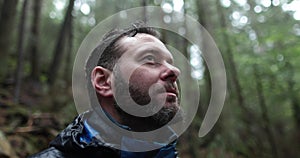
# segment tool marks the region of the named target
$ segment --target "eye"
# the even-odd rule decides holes
[[[152,55],[148,55],[144,57],[143,60],[148,63],[148,62],[153,63],[157,62],[156,61],[156,58]]]

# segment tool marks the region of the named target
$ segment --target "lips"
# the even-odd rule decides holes
[[[178,97],[178,92],[176,86],[173,84],[167,84],[163,86],[163,88],[158,89],[157,92],[160,93],[166,93],[172,95],[176,95],[174,96]]]
[[[177,98],[178,94],[178,93],[176,89],[166,89],[166,93],[170,93],[176,95]]]
[[[168,83],[164,82],[164,83],[157,87],[158,88],[154,90],[152,94],[156,94],[156,95],[158,94],[159,95],[159,99],[164,99],[161,101],[165,101],[166,105],[165,103],[166,107],[168,105],[173,105],[173,103],[177,102],[178,100],[178,98],[179,92],[178,92],[176,84],[172,83]],[[171,103],[171,104],[167,104],[167,103]]]

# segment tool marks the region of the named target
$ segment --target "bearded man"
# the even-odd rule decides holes
[[[113,30],[105,35],[100,43],[91,54],[86,64],[86,74],[89,82],[88,87],[90,91],[91,100],[96,99],[96,102],[91,101],[93,110],[81,114],[64,130],[51,142],[49,148],[32,156],[32,158],[42,157],[77,158],[82,157],[113,158],[138,157],[173,158],[179,156],[175,148],[177,138],[176,134],[169,125],[170,122],[177,123],[180,117],[176,118],[177,114],[181,112],[179,104],[179,92],[176,80],[180,74],[180,70],[174,66],[174,60],[172,55],[165,45],[159,38],[159,33],[152,28],[139,23],[134,23],[131,28]],[[162,133],[149,135],[147,132],[155,131],[161,129]],[[94,60],[97,60],[97,64],[93,66]]]

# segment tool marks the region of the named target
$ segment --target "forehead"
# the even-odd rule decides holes
[[[152,49],[156,51],[158,51],[168,56],[170,56],[171,59],[172,57],[172,55],[166,47],[164,43],[157,38],[151,35],[143,33],[139,33],[132,37],[123,37],[119,40],[118,44],[121,48],[124,54],[128,52],[131,53],[137,52],[139,50],[148,50]]]
[[[164,45],[159,39],[149,34],[143,33],[138,33],[133,37],[128,37],[126,36],[120,39],[119,44],[122,46],[132,46],[144,43],[148,43],[150,42],[155,43],[160,45]]]

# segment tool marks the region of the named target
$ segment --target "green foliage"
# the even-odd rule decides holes
[[[200,80],[201,98],[199,111],[191,126],[182,137],[179,142],[179,151],[183,153],[182,157],[191,157],[196,155],[199,157],[275,157],[269,136],[273,134],[278,154],[277,157],[299,157],[300,140],[299,139],[300,125],[296,118],[300,113],[297,109],[300,103],[300,72],[300,47],[299,22],[292,17],[293,11],[282,11],[283,1],[277,6],[264,7],[259,1],[246,1],[246,4],[242,5],[232,0],[229,7],[221,7],[222,11],[216,5],[223,0],[184,0],[186,10],[183,11],[196,19],[206,21],[208,31],[212,34],[224,59],[228,82],[228,93],[222,115],[213,131],[204,138],[198,138],[197,134],[207,108],[210,97],[209,90],[209,75],[206,71],[205,77]],[[16,105],[12,103],[13,93],[13,79],[17,61],[17,54],[9,54],[8,58],[2,59],[8,65],[0,68],[0,107],[9,107],[4,109],[10,121],[1,129],[9,133],[19,126],[25,126],[28,119],[32,113],[55,113],[61,119],[56,130],[60,130],[76,116],[76,110],[73,102],[70,84],[64,77],[64,68],[61,69],[57,82],[52,88],[47,85],[48,76],[47,72],[52,59],[54,50],[66,10],[68,2],[60,0],[50,1],[44,0],[42,4],[42,12],[40,20],[40,39],[39,43],[40,67],[39,81],[30,81],[30,50],[27,42],[23,72],[24,83],[21,94],[21,104]],[[74,60],[77,51],[83,39],[93,27],[107,17],[119,11],[142,5],[141,1],[135,0],[124,1],[114,0],[77,0],[72,14],[74,19],[73,24],[73,33],[72,60]],[[52,135],[47,131],[41,131],[45,133],[36,137],[31,133],[13,137],[13,139],[31,142],[23,148],[31,153],[39,150],[42,143],[44,148]],[[150,5],[163,6],[164,3],[174,4],[177,0],[152,0],[146,2]],[[167,43],[178,45],[179,40],[172,35],[167,38]],[[84,4],[89,4],[90,14],[85,14],[79,9]],[[15,42],[10,45],[10,50],[15,50],[17,38],[15,30],[11,40]],[[58,9],[54,2],[61,2],[66,3],[63,9]],[[242,92],[237,92],[234,78],[237,78]],[[244,108],[237,102],[241,95],[244,100]],[[246,17],[247,23],[237,22],[242,17]],[[254,12],[256,6],[263,8],[261,12]],[[224,27],[220,19],[223,14],[226,27]],[[260,96],[264,99],[266,108],[264,110]],[[233,66],[236,70],[238,76],[233,76]],[[18,22],[16,17],[16,25],[11,27],[14,31],[17,27]],[[28,24],[26,34],[30,36],[30,29]],[[228,63],[230,57],[234,62],[234,66]],[[228,55],[227,49],[231,51],[232,57]],[[233,13],[238,14],[240,17],[234,17]],[[255,72],[259,75],[259,79],[255,76]],[[265,128],[271,129],[269,134]],[[19,8],[17,18],[21,12]]]

